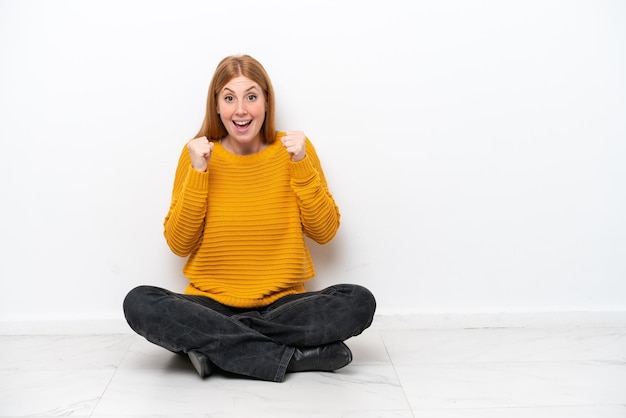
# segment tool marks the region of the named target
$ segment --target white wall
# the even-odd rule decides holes
[[[162,222],[167,210],[178,152],[200,126],[209,82],[218,60],[232,53],[249,53],[260,60],[271,75],[278,98],[279,129],[303,129],[316,145],[334,195],[342,211],[342,228],[332,244],[312,248],[318,271],[312,290],[337,282],[357,282],[374,290],[382,312],[626,311],[626,3],[622,1],[318,1],[62,1],[0,0],[0,190],[2,194],[0,233],[0,319],[121,317],[121,301],[128,290],[141,283],[183,290],[182,261],[168,250],[162,236]]]

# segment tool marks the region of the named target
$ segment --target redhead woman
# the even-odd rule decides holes
[[[174,180],[170,207],[164,221],[164,236],[172,252],[186,259],[183,271],[189,282],[181,294],[155,286],[140,286],[130,291],[124,301],[124,313],[131,328],[151,342],[171,351],[187,355],[200,377],[206,377],[218,370],[267,381],[283,382],[287,373],[311,371],[332,372],[352,362],[352,353],[344,341],[363,332],[371,324],[376,306],[375,299],[369,290],[356,284],[338,284],[319,291],[306,291],[306,283],[316,275],[305,237],[321,245],[333,240],[340,223],[340,213],[330,191],[313,144],[302,131],[277,131],[275,125],[275,98],[270,78],[261,64],[249,55],[225,57],[217,67],[209,87],[205,118],[198,135],[185,144],[180,154]]]

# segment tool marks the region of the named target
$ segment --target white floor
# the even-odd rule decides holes
[[[626,417],[626,328],[518,328],[415,330],[374,325],[361,336],[348,341],[354,353],[354,363],[336,373],[311,373],[289,374],[285,383],[270,383],[216,375],[201,381],[186,358],[174,355],[132,334],[49,336],[0,336],[0,417],[185,417],[285,418],[298,417],[402,418],[417,417],[448,418],[609,418]]]

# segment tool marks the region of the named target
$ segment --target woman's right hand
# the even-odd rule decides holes
[[[208,164],[210,160],[211,154],[214,147],[214,143],[210,141],[204,136],[190,140],[187,145],[191,161],[192,167],[197,170],[203,172],[207,171]]]

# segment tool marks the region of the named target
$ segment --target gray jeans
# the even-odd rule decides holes
[[[177,353],[185,353],[194,350],[206,355],[216,366],[225,371],[264,380],[279,382],[284,380],[287,367],[296,347],[312,347],[345,340],[362,332],[371,325],[376,307],[376,300],[369,290],[359,285],[341,284],[318,291],[286,296],[265,307],[257,309],[239,309],[223,305],[207,297],[174,293],[165,289],[151,286],[139,286],[128,293],[123,304],[126,319],[131,328],[149,341]]]

